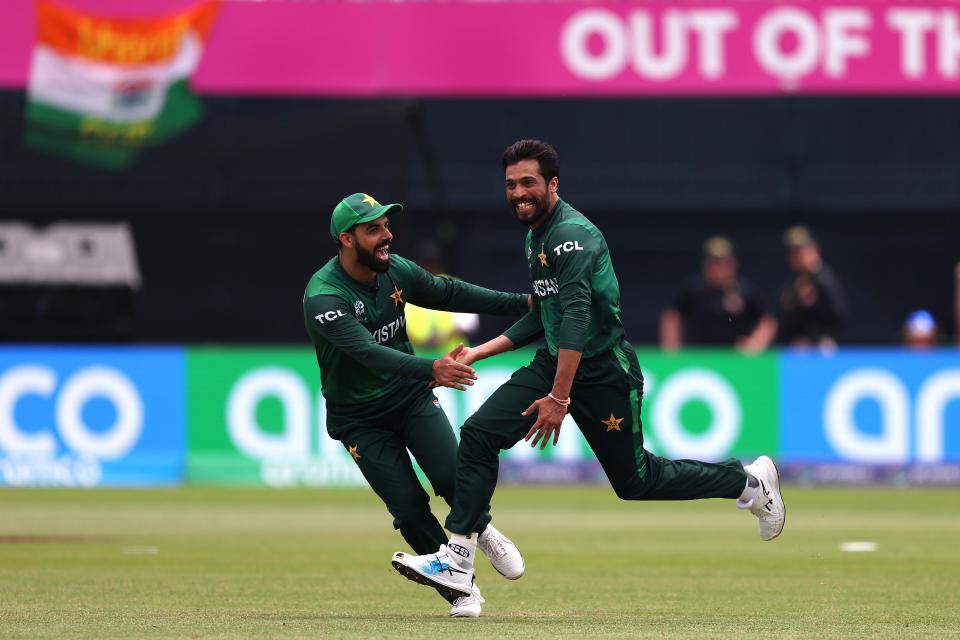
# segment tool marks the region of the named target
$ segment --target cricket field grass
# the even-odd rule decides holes
[[[391,552],[406,549],[383,506],[369,490],[170,489],[164,490],[0,490],[0,638],[483,638],[653,638],[960,638],[960,489],[876,489],[787,488],[784,493],[789,515],[782,538],[765,544],[759,540],[753,516],[719,500],[690,503],[624,503],[605,487],[501,487],[494,498],[495,524],[517,542],[525,557],[528,574],[515,583],[501,578],[483,558],[478,559],[477,580],[487,600],[481,619],[449,619],[449,606],[432,591],[403,579],[389,564]],[[874,542],[875,551],[843,551],[848,542]],[[442,520],[447,506],[433,503]]]

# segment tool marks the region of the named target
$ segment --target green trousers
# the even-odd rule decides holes
[[[423,382],[411,381],[411,385],[400,392],[371,403],[347,406],[327,404],[327,430],[331,437],[340,441],[352,456],[367,482],[385,504],[393,518],[393,524],[416,554],[432,553],[448,541],[444,530],[430,509],[428,496],[417,477],[410,459],[413,455],[436,494],[452,506],[455,484],[455,467],[457,443],[453,430],[437,399]],[[489,507],[481,509],[471,531],[482,531],[490,521]]]
[[[571,389],[570,413],[597,457],[618,497],[625,500],[685,500],[707,498],[738,498],[744,489],[747,477],[741,463],[734,459],[715,464],[691,460],[671,460],[652,455],[644,449],[640,414],[643,380],[633,347],[624,340],[610,351],[581,361]],[[525,436],[535,421],[536,415],[525,417],[520,413],[551,390],[556,372],[556,358],[540,348],[531,363],[515,372],[462,426],[458,451],[454,505],[446,521],[446,528],[453,533],[466,534],[476,530],[474,525],[490,504],[497,481],[500,451],[511,448]]]

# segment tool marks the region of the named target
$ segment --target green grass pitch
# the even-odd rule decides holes
[[[788,523],[780,540],[761,543],[754,518],[723,500],[692,503],[623,503],[606,487],[501,487],[495,497],[495,522],[524,552],[528,574],[514,583],[501,578],[482,558],[478,560],[478,583],[487,599],[482,619],[448,619],[449,606],[430,590],[403,579],[389,566],[390,552],[406,548],[381,503],[367,490],[174,489],[170,490],[0,490],[0,638],[550,638],[854,638],[960,638],[960,489],[785,489]],[[847,541],[876,542],[876,552],[851,553],[840,550]],[[446,506],[435,502],[436,512],[446,515]]]

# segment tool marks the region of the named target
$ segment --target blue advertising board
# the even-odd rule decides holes
[[[170,485],[182,482],[185,459],[185,356],[182,348],[149,348],[24,347],[0,349],[0,485],[31,486]]]
[[[849,462],[871,464],[934,464],[960,461],[960,352],[949,350],[921,353],[891,350],[846,350],[832,356],[786,351],[781,353],[781,458],[790,461]]]

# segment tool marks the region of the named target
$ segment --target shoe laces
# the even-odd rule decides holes
[[[768,500],[760,508],[765,510],[769,513],[772,513],[772,509],[770,507],[774,501],[771,495],[771,491],[767,490],[764,482],[760,479],[760,485],[763,496]]]
[[[508,553],[503,538],[502,537],[491,532],[486,538],[485,542],[481,543],[483,550],[489,555],[493,555],[499,558],[504,556]]]

